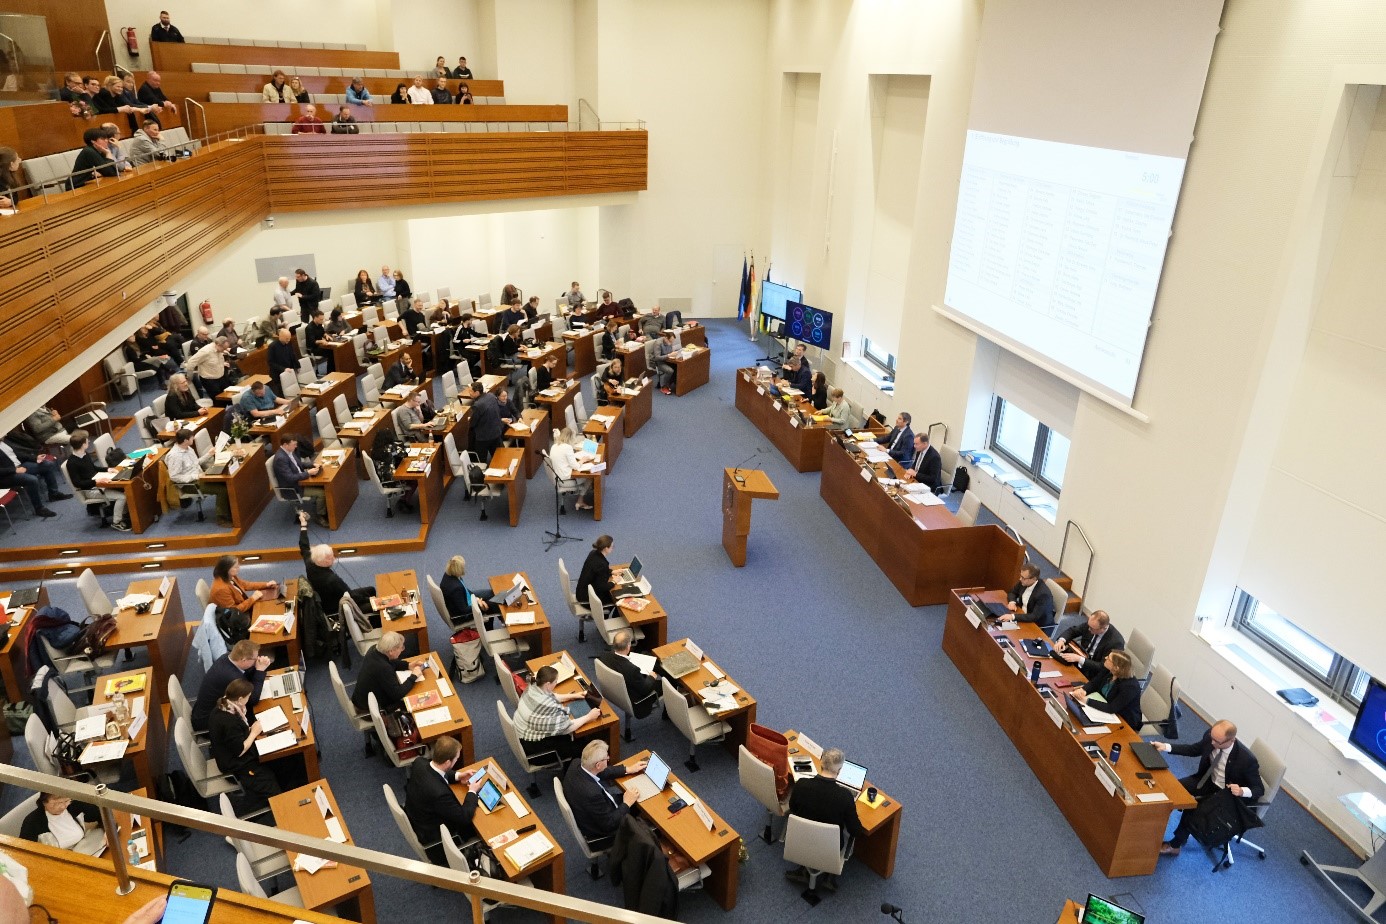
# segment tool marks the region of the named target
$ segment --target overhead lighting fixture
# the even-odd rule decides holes
[[[154,543],[147,543],[146,548],[150,550],[154,550],[166,548],[166,543],[162,542],[158,542]]]
[[[74,573],[74,569],[60,569],[53,572],[53,576],[57,577],[70,575]]]
[[[142,565],[141,568],[145,570],[152,569],[156,569],[162,566],[162,562],[149,562]]]
[[[354,548],[344,548],[339,550],[338,550],[337,554],[340,555],[354,554],[357,550]]]
[[[75,548],[73,549],[67,549],[61,550],[59,554],[63,556],[70,556],[77,555],[81,554],[81,548]]]
[[[259,555],[248,555],[242,557],[242,560],[248,562],[259,561],[262,557]]]

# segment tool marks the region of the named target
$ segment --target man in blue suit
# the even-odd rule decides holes
[[[910,425],[913,417],[907,412],[901,412],[897,417],[894,428],[886,435],[877,440],[878,444],[886,446],[890,456],[903,465],[914,455],[914,435]]]
[[[1047,632],[1053,627],[1056,617],[1054,599],[1047,585],[1040,578],[1040,569],[1035,565],[1027,563],[1021,566],[1018,583],[1014,586],[1008,595],[1007,607],[1018,622],[1032,622]]]

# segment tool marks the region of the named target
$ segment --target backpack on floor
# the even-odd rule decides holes
[[[454,672],[458,681],[462,683],[473,683],[485,675],[482,644],[479,635],[475,629],[468,627],[455,632],[451,638]]]

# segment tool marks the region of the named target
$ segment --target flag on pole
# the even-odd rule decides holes
[[[748,286],[748,314],[753,317],[752,330],[758,330],[760,325],[758,291],[756,280],[756,273],[753,254],[749,263]]]
[[[746,259],[743,255],[743,268],[739,293],[738,314],[738,319],[745,319],[750,308],[750,279],[748,271],[748,264]]]

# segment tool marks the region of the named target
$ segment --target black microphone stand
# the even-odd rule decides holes
[[[575,541],[582,538],[565,534],[561,531],[561,516],[566,515],[566,508],[562,500],[560,489],[560,478],[550,458],[545,453],[544,462],[552,477],[555,496],[555,530],[545,532],[544,548],[548,551],[558,544],[565,541]]]

